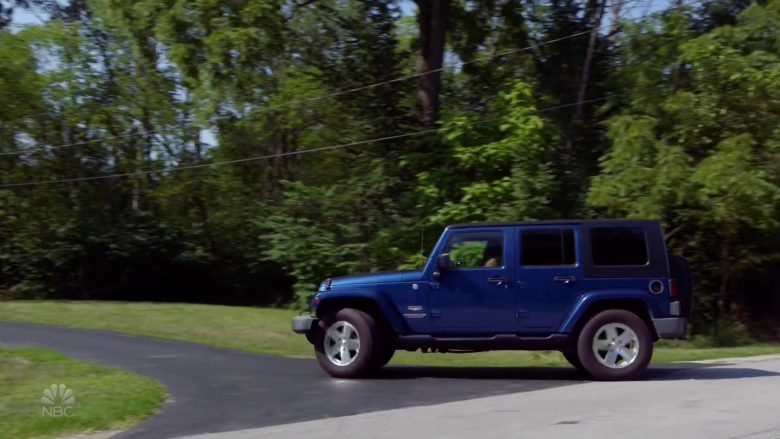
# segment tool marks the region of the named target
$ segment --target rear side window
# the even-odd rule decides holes
[[[593,228],[590,232],[592,257],[594,265],[601,266],[631,266],[646,265],[648,261],[648,255],[644,229],[640,227],[607,227],[603,228]]]
[[[558,230],[528,231],[522,232],[521,239],[521,264],[524,266],[550,266],[575,265],[574,235],[573,230]]]

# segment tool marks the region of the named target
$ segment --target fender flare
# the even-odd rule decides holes
[[[647,312],[647,316],[652,319],[658,313],[657,304],[651,299],[646,291],[635,289],[617,289],[615,290],[599,290],[587,292],[581,295],[577,300],[569,313],[564,320],[558,332],[565,333],[572,333],[582,318],[592,306],[600,302],[624,300],[643,303]]]
[[[331,291],[321,295],[319,303],[317,306],[317,316],[321,317],[320,310],[327,307],[336,302],[340,303],[343,302],[347,306],[350,301],[364,303],[369,302],[377,307],[392,328],[396,334],[408,333],[408,329],[405,321],[386,296],[380,292],[360,289],[351,289],[346,291]]]

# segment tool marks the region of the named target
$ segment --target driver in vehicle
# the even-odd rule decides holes
[[[484,262],[482,267],[490,268],[497,267],[501,266],[502,248],[500,244],[498,245],[493,242],[489,242],[485,250],[483,257]]]

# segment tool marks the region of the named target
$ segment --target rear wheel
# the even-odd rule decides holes
[[[639,378],[645,371],[651,359],[653,350],[653,340],[649,329],[644,321],[634,313],[624,310],[608,310],[599,313],[592,317],[584,326],[578,335],[577,348],[577,355],[583,367],[595,380],[630,380]]]
[[[323,318],[320,323],[320,327],[316,332],[314,347],[317,360],[324,371],[333,377],[344,378],[351,378],[363,376],[377,368],[377,361],[383,358],[379,356],[384,349],[376,343],[381,339],[378,326],[372,316],[362,311],[355,309],[346,308]]]

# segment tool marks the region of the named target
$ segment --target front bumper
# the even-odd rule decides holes
[[[664,318],[652,319],[659,338],[666,339],[674,339],[687,338],[687,328],[688,318],[674,317],[672,318]]]
[[[311,329],[318,321],[317,317],[309,316],[295,316],[292,321],[292,331],[299,334],[307,334]]]

